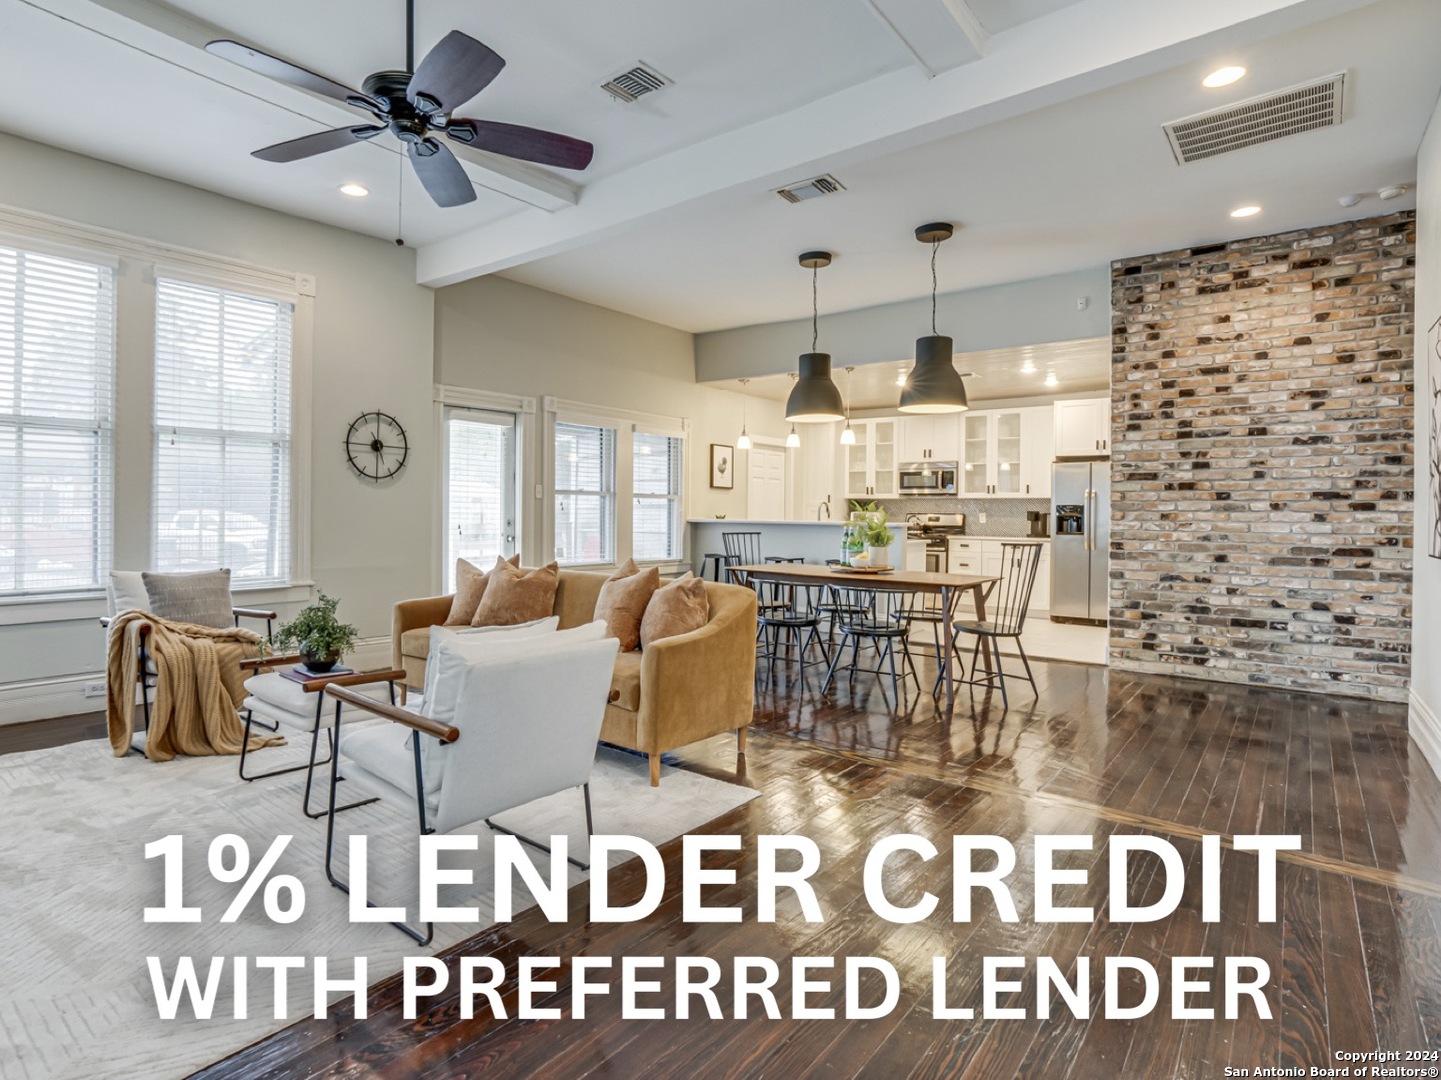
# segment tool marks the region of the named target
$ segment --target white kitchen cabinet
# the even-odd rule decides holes
[[[962,415],[962,448],[960,489],[963,494],[986,496],[1024,497],[1027,480],[1025,474],[1027,433],[1026,414],[1032,410],[1004,410],[968,412]]]
[[[1056,457],[1085,457],[1108,456],[1110,452],[1110,402],[1107,398],[1056,401],[1053,406],[1054,434],[1055,443],[1054,452]]]
[[[1055,432],[1053,410],[1049,407],[1022,409],[1021,487],[1020,496],[1028,498],[1050,498],[1052,493],[1052,468],[1055,457]]]
[[[903,569],[907,571],[917,571],[924,572],[926,568],[926,541],[922,539],[905,539],[904,544]]]
[[[960,456],[961,422],[957,415],[947,414],[936,416],[907,416],[900,419],[898,425],[899,461],[907,463],[926,461],[958,461]]]
[[[1050,586],[1050,545],[1042,541],[1040,557],[1027,611],[1029,616],[1049,608]],[[964,572],[978,572],[987,576],[1002,576],[1003,566],[1003,540],[980,540],[972,542],[979,545],[979,571],[959,571]],[[998,603],[1003,593],[1003,585],[998,585],[994,595]]]
[[[900,421],[893,418],[852,420],[852,428],[856,436],[856,443],[845,447],[846,498],[867,501],[878,498],[895,498],[898,491],[897,467],[899,460],[898,430]]]

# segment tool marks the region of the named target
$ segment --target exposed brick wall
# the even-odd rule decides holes
[[[1414,449],[1413,300],[1415,213],[1406,213],[1118,261],[1113,264],[1111,663],[1119,668],[1403,700],[1409,672]]]

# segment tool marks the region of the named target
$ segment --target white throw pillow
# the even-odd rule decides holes
[[[107,588],[107,614],[112,618],[127,611],[136,610],[149,613],[150,603],[141,571],[112,570],[109,575],[109,582]]]
[[[491,648],[503,639],[510,640],[531,637],[556,632],[558,625],[558,617],[553,615],[530,622],[508,626],[452,627],[436,625],[431,626],[426,672],[422,692],[422,701],[430,701],[433,695],[437,670],[437,654],[441,644],[468,643],[477,643],[484,648]]]

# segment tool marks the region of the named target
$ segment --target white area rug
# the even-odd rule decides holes
[[[371,985],[399,970],[403,956],[440,952],[491,922],[491,831],[480,826],[480,851],[444,863],[476,867],[475,885],[441,889],[441,903],[481,907],[479,924],[436,926],[436,941],[424,949],[387,924],[350,924],[346,896],[327,882],[323,868],[325,821],[300,814],[304,772],[244,784],[236,778],[236,758],[182,759],[158,765],[136,755],[116,760],[103,740],[0,757],[0,973],[0,1078],[180,1078],[312,1013],[313,967],[291,973],[289,1020],[275,1020],[270,973],[249,969],[250,1020],[236,1020],[228,960],[213,1020],[195,1021],[186,1003],[175,1021],[158,1020],[146,957],[159,955],[169,978],[177,956],[192,955],[203,978],[211,956],[329,956],[331,977],[350,977],[354,955],[367,955]],[[708,822],[757,796],[753,790],[666,767],[659,789],[649,787],[646,760],[602,748],[591,784],[597,832],[631,834],[658,844]],[[294,835],[274,873],[296,875],[305,884],[306,912],[290,926],[273,925],[263,914],[259,894],[235,924],[219,922],[239,886],[218,884],[208,873],[206,855],[212,838],[228,831],[248,840],[253,868],[277,835]],[[415,810],[386,800],[338,815],[338,829],[369,834],[373,902],[414,906]],[[145,924],[142,909],[162,904],[161,859],[145,860],[143,846],[172,832],[185,835],[185,903],[203,908],[201,924]],[[568,832],[572,852],[584,852],[584,808],[579,792],[567,792],[496,817],[508,827],[539,837]],[[300,759],[300,745],[258,751],[250,761],[258,772]],[[344,868],[345,840],[337,839],[338,864]],[[325,787],[318,783],[314,806],[322,805]],[[572,884],[587,876],[571,867]],[[533,854],[545,874],[549,859]]]

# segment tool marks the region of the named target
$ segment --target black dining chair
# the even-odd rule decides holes
[[[780,606],[761,611],[758,616],[758,639],[760,646],[757,656],[757,670],[759,674],[761,661],[765,662],[767,683],[772,679],[777,661],[787,665],[793,662],[797,665],[802,688],[806,688],[806,670],[807,666],[826,665],[830,659],[830,652],[820,632],[820,617],[819,602],[825,586],[815,585],[790,585],[787,598]],[[808,659],[814,649],[820,652],[820,660]]]
[[[931,629],[931,652],[937,665],[937,672],[931,692],[933,697],[937,696],[942,688],[949,664],[955,662],[963,676],[964,670],[953,642],[953,656],[946,657],[942,631],[946,614],[941,608],[939,595],[932,593],[912,594],[909,605],[906,609],[895,612],[893,616],[898,622],[905,622],[912,627],[928,625]]]
[[[1038,690],[1020,639],[1023,629],[1042,550],[1040,543],[1007,543],[1002,544],[1002,562],[1000,579],[987,590],[985,600],[988,617],[985,622],[957,620],[952,627],[958,633],[974,635],[971,678],[956,681],[989,689],[1000,688],[1004,705],[1008,706],[1005,673],[1002,666],[999,642],[1003,637],[1014,640],[1034,695],[1038,698]],[[982,675],[978,666],[981,647],[987,648],[994,660],[994,666]]]
[[[762,556],[759,531],[722,532],[727,580],[750,587],[756,590],[760,614],[783,612],[791,606],[790,587],[776,583],[751,582],[749,575],[735,568],[748,565],[760,565],[766,562],[792,562],[800,560],[778,557],[766,558]]]
[[[909,623],[900,616],[914,604],[913,596],[904,592],[837,586],[830,587],[835,622],[842,635],[841,643],[831,657],[822,692],[830,687],[848,643],[851,649],[851,659],[848,667],[849,681],[853,683],[857,673],[869,673],[879,677],[889,674],[893,694],[899,704],[901,684],[907,676],[914,679],[919,690],[920,682],[908,645]],[[859,647],[864,640],[875,650],[876,668],[859,667]],[[897,642],[901,653],[901,666],[898,673],[896,661]]]

